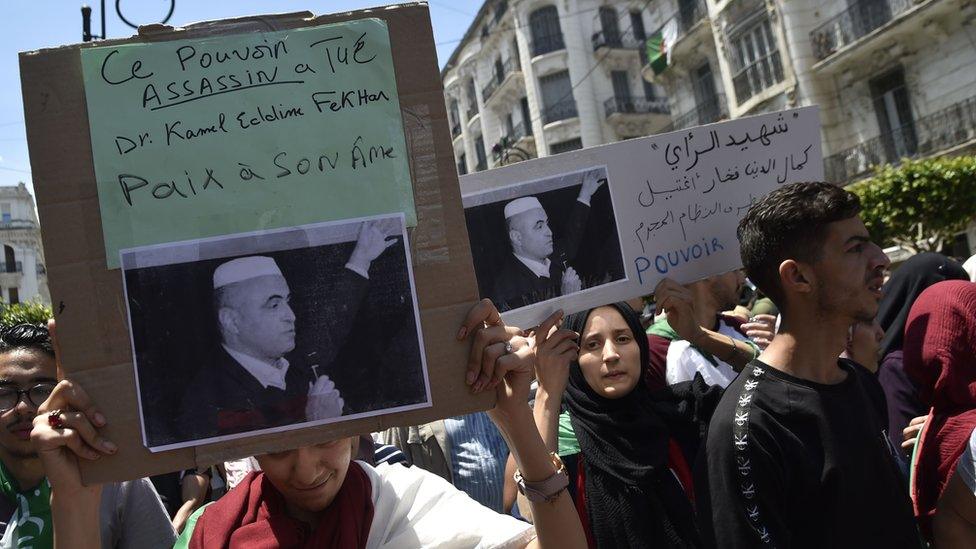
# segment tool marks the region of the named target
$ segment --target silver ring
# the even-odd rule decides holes
[[[514,352],[513,346],[512,345],[510,341],[506,341],[505,344],[505,354],[510,354]]]

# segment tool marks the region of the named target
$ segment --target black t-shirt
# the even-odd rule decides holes
[[[869,383],[867,371],[842,358],[837,365],[849,375],[837,385],[823,385],[790,376],[754,359],[726,390],[712,418],[703,455],[696,468],[699,522],[706,545],[722,547],[857,547],[920,547],[907,489],[895,461],[884,427],[884,396],[877,383]]]

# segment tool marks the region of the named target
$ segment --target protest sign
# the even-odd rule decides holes
[[[120,446],[118,455],[82,465],[85,482],[129,479],[485,409],[494,395],[470,396],[463,380],[468,347],[453,340],[459,324],[477,297],[427,5],[419,3],[325,16],[305,12],[200,23],[183,28],[144,26],[137,37],[23,53],[20,59],[29,148],[65,374],[83,385],[109,420],[105,435]],[[263,386],[301,387],[303,407],[241,391],[247,406],[227,410],[208,401],[199,414],[216,414],[201,425],[178,421],[187,395],[198,390],[220,400],[225,377],[194,378],[196,374],[236,356],[231,332],[265,334],[261,342],[286,380],[261,377]],[[263,324],[249,321],[230,301],[270,289],[275,312]],[[350,308],[359,308],[351,327],[336,324]],[[408,364],[390,365],[397,356],[410,356]],[[383,333],[382,342],[362,338],[369,333]]]
[[[388,31],[385,21],[373,18],[283,31],[88,48],[81,51],[94,163],[108,266],[117,267],[120,248],[383,213],[405,212],[410,227],[416,223]]]
[[[611,302],[651,294],[659,281],[666,277],[685,283],[741,267],[736,230],[737,223],[751,204],[778,186],[792,182],[821,180],[823,175],[818,108],[806,107],[625,141],[520,163],[461,177],[463,201],[480,293],[500,302],[505,320],[519,326],[533,326],[559,307],[568,313]],[[538,238],[526,224],[534,221]]]

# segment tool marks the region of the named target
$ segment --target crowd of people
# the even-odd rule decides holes
[[[536,327],[507,326],[490,299],[474,305],[456,334],[459,344],[470,344],[469,363],[457,365],[472,393],[495,392],[496,404],[490,411],[336,440],[159,477],[104,485],[83,485],[77,463],[121,452],[103,433],[109,422],[79,384],[63,377],[56,350],[56,326],[13,325],[0,334],[0,512],[6,521],[0,547],[96,548],[445,547],[976,547],[976,276],[951,258],[930,252],[916,255],[894,270],[859,218],[860,204],[854,194],[827,183],[799,183],[780,187],[754,204],[738,224],[743,269],[683,285],[666,279],[657,286],[650,306],[643,299],[609,304],[566,316],[558,311]],[[745,309],[739,304],[746,278],[764,297]]]

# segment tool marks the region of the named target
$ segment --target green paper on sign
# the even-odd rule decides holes
[[[291,30],[174,41],[87,48],[81,51],[94,163],[108,268],[119,267],[119,250],[131,247],[403,211],[410,227],[417,224],[405,141],[387,25],[380,19],[363,20]]]

